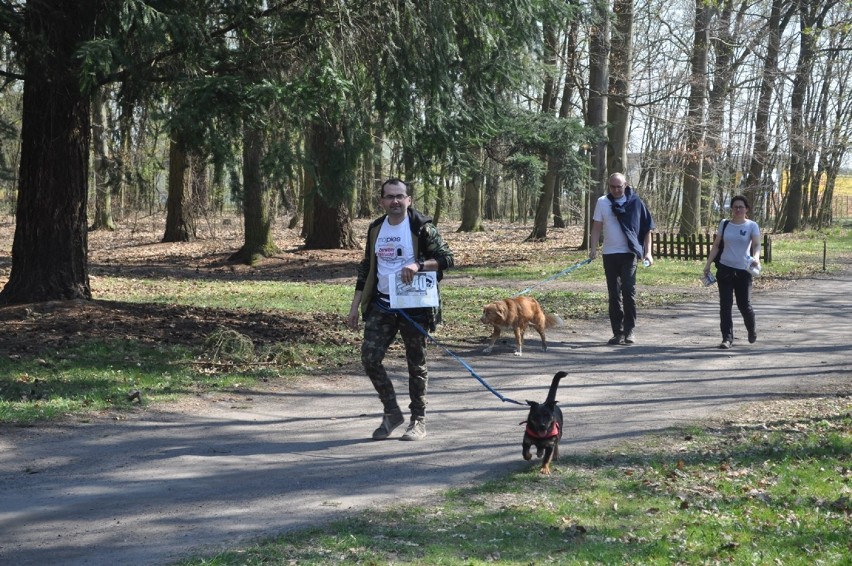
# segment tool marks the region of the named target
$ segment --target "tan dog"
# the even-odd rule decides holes
[[[524,335],[529,326],[534,327],[540,335],[542,344],[542,351],[546,351],[547,347],[545,333],[545,329],[561,326],[565,323],[557,316],[552,314],[546,314],[536,300],[530,297],[516,297],[490,303],[484,307],[481,323],[493,325],[493,331],[490,337],[490,343],[483,351],[487,353],[491,352],[502,331],[512,329],[515,335],[516,349],[513,355],[522,356]]]

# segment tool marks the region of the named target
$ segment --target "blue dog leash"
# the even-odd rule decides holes
[[[536,287],[542,284],[566,275],[582,266],[583,266],[592,262],[591,257],[576,263],[570,266],[556,274],[549,277],[533,285],[514,295],[516,297],[526,294]]]
[[[404,309],[395,309],[386,307],[380,303],[376,302],[374,304],[383,311],[390,313],[401,314],[415,329],[426,337],[430,341],[438,346],[455,359],[468,370],[470,374],[488,390],[503,402],[511,403],[519,405],[524,405],[526,404],[506,397],[497,391],[480,376],[476,372],[467,362],[429,334],[424,328],[407,314]]]
[[[525,404],[507,397],[503,395],[496,390],[469,365],[464,359],[457,355],[439,341],[430,335],[420,324],[415,321],[402,309],[395,309],[387,307],[378,302],[373,303],[379,308],[388,313],[399,313],[419,332],[425,336],[431,342],[438,346],[455,359],[478,381],[489,391],[497,397],[503,402],[524,406]],[[515,296],[519,296],[527,293],[535,287],[541,284],[563,276],[592,261],[591,257],[580,261],[556,274],[520,292]]]

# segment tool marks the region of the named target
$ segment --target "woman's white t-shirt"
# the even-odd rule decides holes
[[[723,234],[724,246],[719,262],[724,265],[736,269],[748,269],[748,263],[747,259],[752,253],[751,247],[754,237],[760,238],[760,230],[758,225],[754,221],[746,219],[744,223],[740,224],[736,224],[732,221],[728,221],[727,227],[722,232],[725,221],[720,222],[718,231]]]

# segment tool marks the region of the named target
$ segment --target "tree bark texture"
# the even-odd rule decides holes
[[[722,136],[725,124],[725,103],[731,91],[733,74],[737,63],[733,60],[733,47],[735,43],[731,30],[732,0],[724,0],[717,7],[711,42],[714,58],[712,73],[712,86],[708,93],[706,138],[704,146],[703,161],[701,172],[703,180],[701,201],[702,205],[701,216],[701,224],[718,225],[717,219],[710,216],[711,207],[705,205],[716,195],[719,202],[724,202],[726,194],[736,186],[736,174],[732,169],[723,144]]]
[[[462,196],[461,223],[458,232],[478,232],[483,231],[481,211],[483,176],[481,170],[475,169],[468,172],[463,181],[462,186]],[[482,149],[477,150],[472,150],[472,154],[482,157]],[[482,162],[478,158],[477,162]]]
[[[609,17],[606,2],[599,0],[595,0],[595,21],[590,31],[589,96],[586,123],[590,128],[605,129],[608,117],[608,93],[609,71],[608,61],[610,52],[609,31]],[[592,184],[590,188],[592,201],[605,194],[607,179],[607,141],[602,134],[599,140],[592,149]]]
[[[264,179],[261,166],[264,153],[264,142],[262,132],[253,126],[245,126],[243,137],[243,176],[244,214],[245,230],[243,247],[230,257],[232,261],[253,265],[261,259],[269,257],[278,250],[272,236],[272,229],[275,212],[276,193],[270,189],[270,185]]]
[[[691,68],[689,106],[687,113],[687,135],[683,181],[683,195],[680,228],[680,233],[684,235],[698,234],[701,228],[701,204],[702,172],[705,134],[704,117],[707,93],[708,28],[710,13],[703,0],[696,0],[695,5],[694,38]]]
[[[542,179],[542,187],[536,208],[536,213],[531,233],[528,237],[527,241],[546,241],[550,214],[553,207],[555,189],[560,163],[556,155],[550,153],[542,156],[546,163],[546,172]],[[544,24],[544,53],[546,68],[550,70],[545,76],[544,91],[541,110],[542,114],[554,114],[557,96],[556,81],[554,75],[557,65],[557,40],[556,31],[552,25]]]
[[[769,123],[771,107],[771,101],[779,73],[778,66],[781,34],[783,30],[781,15],[781,11],[784,0],[772,0],[768,25],[768,37],[767,50],[762,71],[761,84],[756,110],[754,130],[754,147],[747,175],[745,194],[757,214],[761,209],[767,213],[770,205],[758,197],[763,195],[772,188],[764,179],[765,170],[770,160],[769,143]]]
[[[351,221],[347,205],[349,197],[354,191],[355,171],[357,156],[347,147],[342,125],[335,123],[332,119],[321,122],[315,122],[309,127],[306,144],[308,151],[308,170],[305,177],[311,177],[312,181],[305,186],[312,186],[312,191],[306,193],[305,198],[311,200],[311,205],[306,208],[305,233],[305,248],[310,249],[355,249],[357,245],[353,234]],[[312,218],[307,220],[308,208]]]
[[[633,0],[615,0],[614,6],[615,20],[611,43],[609,85],[609,95],[607,107],[608,135],[609,144],[608,153],[608,170],[610,174],[619,172],[628,174],[627,152],[630,110],[629,104],[632,76],[633,48]]]
[[[810,82],[816,40],[813,31],[809,29],[811,22],[806,13],[808,8],[803,6],[800,18],[800,34],[799,57],[790,98],[790,171],[783,217],[783,232],[788,233],[800,229],[803,204],[803,188],[807,174],[806,167],[807,160],[806,156],[807,148],[804,114],[806,93]]]
[[[96,0],[68,0],[59,2],[31,1],[26,3],[25,36],[36,39],[23,50],[25,80],[23,98],[20,169],[15,232],[12,249],[12,265],[9,280],[0,294],[0,303],[6,304],[91,298],[87,259],[87,222],[88,162],[91,125],[89,96],[81,90],[78,61],[73,57],[80,43],[93,37],[96,19],[103,6]]]
[[[166,227],[162,242],[183,242],[194,241],[196,237],[196,228],[192,200],[192,173],[191,161],[187,154],[187,148],[183,141],[173,138],[170,143],[169,154],[169,168]]]
[[[113,231],[115,227],[112,212],[112,184],[110,180],[110,154],[106,131],[107,123],[107,112],[103,93],[97,93],[92,104],[92,143],[94,158],[95,204],[94,218],[90,230],[104,230]]]
[[[607,94],[609,77],[608,61],[610,48],[609,37],[609,16],[607,4],[601,0],[594,0],[594,22],[590,30],[589,85],[589,95],[586,123],[588,127],[603,131],[606,125],[608,110]],[[599,140],[590,150],[591,174],[584,223],[584,234],[583,249],[588,249],[594,202],[607,191],[607,140],[602,134]]]

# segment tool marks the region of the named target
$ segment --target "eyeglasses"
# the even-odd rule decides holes
[[[733,206],[730,208],[735,209],[746,209],[746,207],[742,205],[737,205],[739,206]]]
[[[624,187],[624,185],[622,184],[609,184],[610,188],[619,189]]]
[[[390,201],[399,200],[397,201],[402,201],[409,197],[407,196],[409,195],[397,194],[395,195],[384,195],[382,198],[385,200]]]

